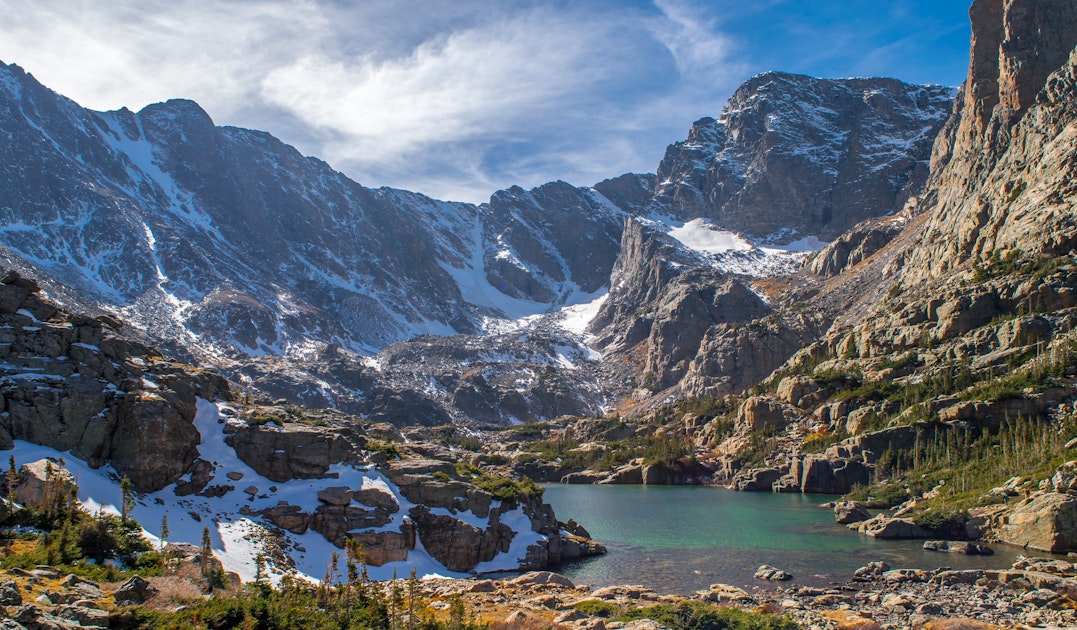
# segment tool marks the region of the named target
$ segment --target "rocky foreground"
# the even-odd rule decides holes
[[[784,615],[805,628],[909,628],[1074,627],[1077,623],[1077,565],[1066,561],[1027,557],[1005,570],[939,570],[893,569],[879,561],[859,569],[854,580],[824,588],[760,588],[749,591],[720,583],[686,597],[661,595],[640,586],[613,586],[595,589],[576,585],[562,576],[545,572],[530,573],[508,581],[450,581],[429,583],[441,597],[460,593],[481,620],[507,620],[517,627],[584,628],[591,630],[619,628],[649,629],[667,627],[647,620],[617,621],[618,616],[635,609],[697,601]],[[962,626],[951,625],[952,620],[967,620]],[[633,616],[646,615],[645,609]]]
[[[504,581],[436,579],[421,582],[422,609],[447,617],[450,608],[463,602],[470,622],[499,628],[608,629],[621,628],[639,630],[682,627],[669,622],[671,611],[716,610],[701,604],[741,609],[760,627],[865,628],[1062,628],[1077,625],[1077,565],[1067,561],[1027,558],[1004,570],[940,570],[891,569],[880,561],[861,568],[852,581],[825,588],[760,588],[749,591],[720,583],[688,596],[662,595],[640,586],[611,586],[594,589],[576,584],[556,573],[534,572]],[[100,583],[42,565],[29,570],[17,569],[0,571],[0,626],[3,630],[129,627],[131,618],[140,618],[141,609],[174,610],[206,596],[189,586],[181,568],[178,574]],[[243,587],[233,583],[230,594]]]

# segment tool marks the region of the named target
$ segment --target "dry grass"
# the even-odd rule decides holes
[[[151,578],[147,581],[157,589],[157,593],[143,605],[148,608],[159,610],[174,610],[178,607],[194,601],[205,599],[202,586],[191,581],[174,575]]]
[[[785,293],[793,287],[793,278],[790,276],[782,276],[763,279],[752,282],[751,285],[754,290],[765,296],[768,300],[772,300]]]

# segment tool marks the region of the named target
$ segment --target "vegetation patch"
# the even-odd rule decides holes
[[[503,501],[516,501],[522,496],[541,498],[543,491],[542,487],[526,476],[518,481],[508,477],[488,472],[474,465],[463,462],[457,462],[454,468],[460,477],[492,495],[495,499]]]
[[[675,630],[793,630],[799,627],[794,621],[786,617],[768,613],[763,613],[734,608],[722,607],[701,602],[686,601],[674,604],[663,604],[651,607],[634,609],[621,615],[617,620],[626,621],[650,619]]]

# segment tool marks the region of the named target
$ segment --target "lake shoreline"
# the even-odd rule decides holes
[[[836,497],[825,495],[743,493],[714,487],[688,486],[593,486],[553,484],[546,486],[545,497],[557,513],[570,515],[610,551],[607,555],[561,566],[557,571],[579,584],[597,587],[628,583],[639,584],[664,594],[688,594],[718,582],[748,589],[764,585],[753,577],[760,564],[768,564],[793,574],[792,584],[798,587],[825,588],[851,580],[858,568],[880,560],[894,567],[933,570],[945,567],[960,570],[994,570],[1010,568],[1023,550],[1003,545],[993,545],[993,556],[970,556],[923,550],[923,540],[878,540],[858,534],[834,522],[833,512],[820,506]]]

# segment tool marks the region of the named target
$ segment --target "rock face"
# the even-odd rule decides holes
[[[1070,157],[1076,145],[1071,123],[1077,115],[1073,97],[1077,94],[1077,58],[1071,56],[1077,43],[1077,5],[1071,0],[976,0],[970,11],[973,34],[969,74],[955,104],[954,116],[936,144],[928,192],[939,197],[925,229],[922,245],[913,252],[906,276],[912,280],[938,277],[970,261],[981,261],[997,253],[1002,256],[1014,249],[1042,255],[1059,255],[1074,250],[1077,227],[1073,223],[1073,199],[1069,192],[1076,171]]]
[[[1035,498],[1030,502],[1015,509],[1006,517],[1006,521],[998,531],[999,539],[1005,543],[1036,550],[1054,553],[1063,553],[1077,549],[1077,499],[1070,494],[1046,493]]]
[[[263,424],[246,424],[230,436],[230,442],[240,459],[264,476],[274,481],[285,481],[295,478],[314,478],[323,476],[332,464],[341,463],[357,464],[362,460],[360,454],[366,440],[353,430],[341,427],[330,430],[320,427],[292,424],[286,427]]]
[[[927,176],[926,162],[936,135],[948,118],[952,95],[948,88],[911,86],[889,79],[826,80],[769,71],[753,78],[736,90],[719,119],[705,118],[695,123],[687,140],[670,147],[658,169],[656,200],[668,206],[675,216],[685,219],[711,217],[721,227],[756,237],[785,243],[811,234],[828,241],[863,220],[899,210],[907,197],[921,187]]]
[[[219,376],[163,359],[156,350],[126,337],[111,322],[68,313],[39,295],[35,285],[10,272],[0,282],[0,321],[3,325],[0,346],[5,364],[0,392],[6,413],[0,416],[0,443],[11,449],[12,440],[25,440],[75,454],[97,468],[109,462],[119,474],[129,476],[138,491],[158,490],[186,473],[196,458],[200,437],[193,424],[196,398],[229,397],[228,384]],[[33,373],[33,380],[18,377]]]

